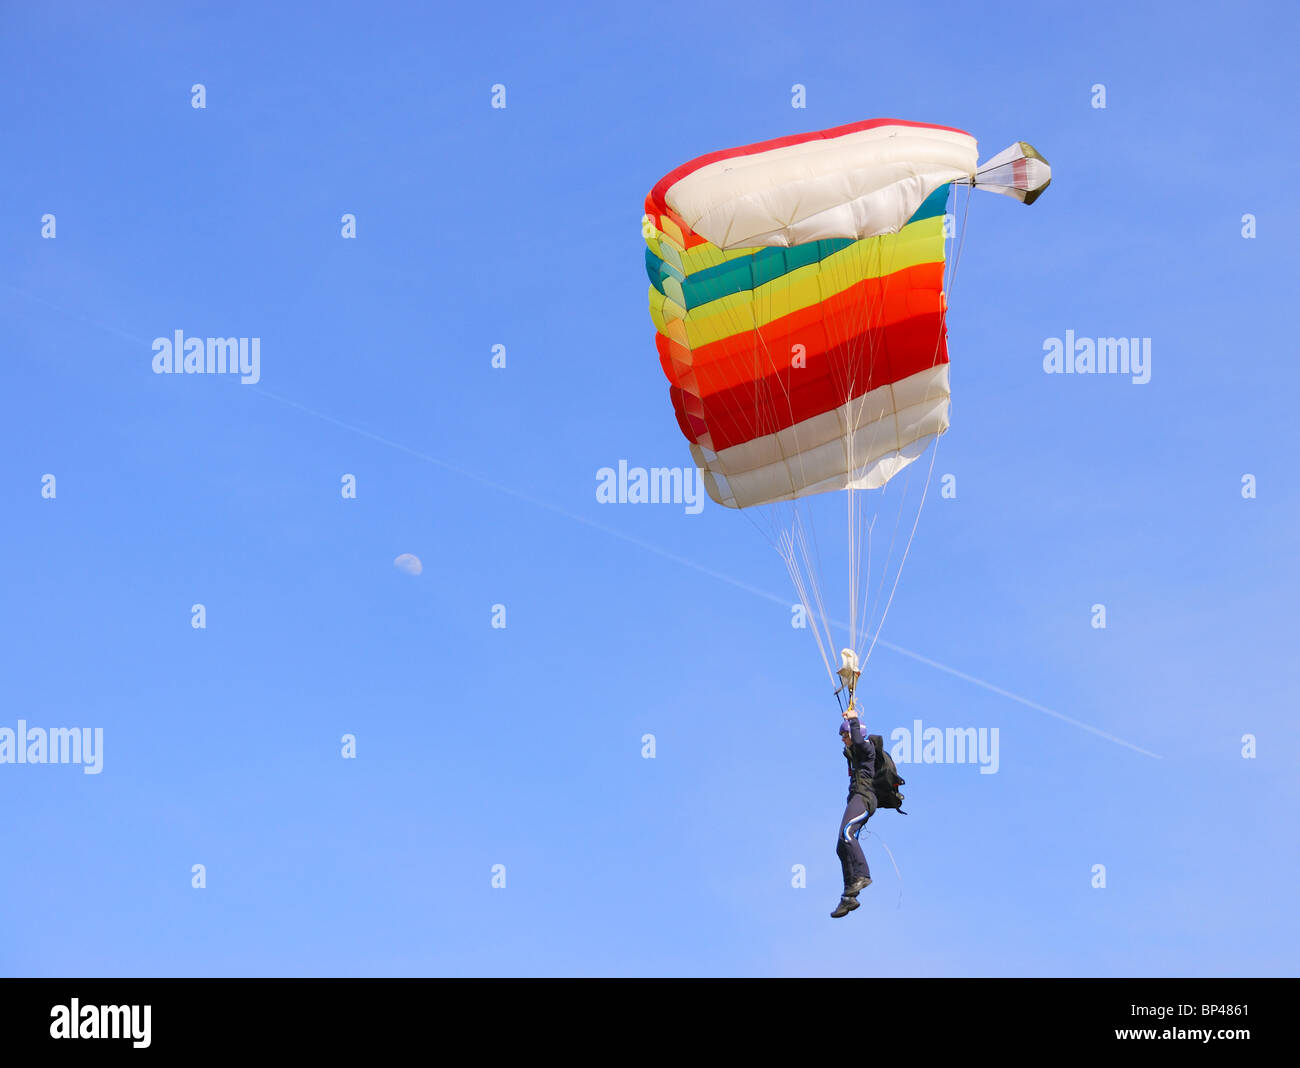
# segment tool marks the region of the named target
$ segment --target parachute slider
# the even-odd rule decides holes
[[[1013,144],[979,166],[972,183],[975,187],[1013,197],[1026,204],[1032,204],[1051,182],[1051,166],[1030,143],[1021,141]]]
[[[841,687],[835,691],[836,695],[847,688],[851,700],[861,673],[858,666],[858,659],[855,650],[846,648],[841,651],[842,665],[837,673],[842,681]]]

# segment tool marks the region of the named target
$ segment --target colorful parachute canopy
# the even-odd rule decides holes
[[[657,345],[677,419],[714,502],[747,509],[784,559],[829,676],[851,693],[876,643],[909,551],[929,478],[909,498],[910,477],[886,493],[874,492],[918,458],[949,424],[945,275],[948,199],[953,186],[981,187],[1031,203],[1051,181],[1050,167],[1030,145],[1020,141],[980,167],[974,137],[953,128],[883,119],[716,152],[675,168],[655,185],[645,202],[646,269]],[[828,560],[847,569],[847,643],[839,673],[831,667],[837,643],[820,576],[823,554],[812,513],[841,503],[818,495],[842,489],[846,512],[834,525],[848,534],[843,552],[827,538]],[[915,499],[915,520],[904,524],[903,511]]]
[[[646,199],[645,227],[651,315],[677,418],[714,501],[732,507],[746,507],[834,490],[878,487],[918,456],[948,425],[949,398],[944,319],[944,217],[951,182],[976,183],[977,141],[959,129],[893,120],[875,120],[709,154],[679,167],[660,180]]]

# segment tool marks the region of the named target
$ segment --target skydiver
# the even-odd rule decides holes
[[[840,918],[859,907],[858,894],[872,883],[867,862],[858,840],[859,834],[878,806],[873,786],[876,757],[874,745],[862,732],[856,708],[852,700],[847,710],[842,713],[844,721],[839,728],[840,738],[844,745],[843,754],[848,762],[849,792],[837,839],[836,851],[841,863],[844,883],[843,895],[835,910],[831,913],[832,918]]]

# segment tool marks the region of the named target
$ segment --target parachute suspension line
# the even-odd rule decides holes
[[[873,564],[874,529],[879,517],[871,508],[872,494],[880,491],[849,490],[849,521],[850,533],[848,549],[850,574],[849,591],[850,626],[848,647],[859,653],[870,623],[869,605]]]
[[[861,566],[860,549],[862,532],[857,520],[857,491],[851,488],[846,491],[848,594],[848,635],[847,648],[856,649],[855,637],[858,624],[857,601],[856,593],[861,579]],[[847,458],[851,466],[852,458],[851,451]]]
[[[813,596],[809,592],[809,583],[805,577],[805,570],[811,570],[806,540],[802,537],[802,525],[797,514],[789,530],[781,530],[777,542],[777,548],[785,562],[792,581],[813,632],[823,662],[832,683],[835,677],[827,649],[828,642],[833,649],[833,638],[827,616],[815,580],[811,583]],[[825,627],[825,639],[822,632]]]
[[[796,509],[795,522],[799,535],[798,542],[806,568],[811,578],[811,590],[815,598],[821,624],[825,632],[829,648],[833,654],[833,637],[831,625],[822,594],[815,539],[813,541],[813,551],[809,553],[808,542],[808,529],[799,513]]]
[[[866,580],[862,586],[860,596],[854,599],[860,601],[860,617],[862,621],[862,637],[855,632],[851,646],[861,657],[861,644],[871,625],[871,614],[869,610],[872,604],[870,579],[871,579],[874,556],[874,528],[880,516],[879,512],[870,516],[870,521],[866,525]],[[886,574],[889,556],[887,555],[881,574]],[[882,499],[885,491],[883,487],[880,491]],[[864,518],[867,510],[864,504]],[[861,552],[860,545],[857,551]]]
[[[879,607],[884,588],[889,579],[891,570],[889,565],[894,558],[894,552],[913,475],[911,464],[904,478],[901,491],[895,487],[899,501],[897,508],[890,508],[894,515],[894,524],[890,534],[889,545],[878,573],[879,576],[874,596],[869,589],[863,592],[864,613],[868,605]],[[889,483],[880,489],[882,500],[889,491]],[[869,620],[863,636],[864,641],[872,626]]]
[[[864,657],[864,664],[869,657],[883,628],[884,622],[898,585],[919,521],[920,514],[925,502],[925,494],[932,476],[937,455],[938,442],[936,437],[932,450],[932,456],[915,518],[886,603],[875,628],[871,644]],[[954,238],[951,243],[956,246],[955,254],[948,257],[949,273],[949,284],[944,288],[949,291],[964,244],[971,192],[967,188],[959,241]],[[889,574],[888,562],[893,558],[894,545],[905,508],[900,501],[895,527],[885,565],[880,572],[880,587],[874,599],[877,604]],[[908,495],[914,471],[909,470],[904,481],[902,495],[905,500]],[[936,365],[943,334],[936,338],[935,356],[931,366]],[[954,183],[954,187],[959,188],[958,183]]]
[[[866,339],[849,348],[844,368],[842,389],[847,401],[845,455],[847,475],[851,481],[859,466],[855,446],[868,403],[866,391],[858,396],[857,379],[860,373],[865,373],[865,387],[873,380],[875,359],[873,330],[879,326],[872,302],[862,301],[851,328],[845,330],[845,336]],[[867,523],[871,491],[850,486],[846,490],[846,507],[849,580],[848,584],[849,616],[848,649],[859,650],[859,623],[866,619],[866,592],[870,590],[871,574],[870,550],[875,516]],[[848,289],[857,275],[883,277],[883,237],[876,237],[856,246],[862,253],[856,264],[845,260],[843,286]],[[865,576],[862,569],[862,549],[864,530],[868,549]],[[880,425],[878,420],[871,441],[866,446],[868,456],[874,453],[875,438]],[[883,323],[883,300],[879,318]],[[864,591],[860,602],[859,590]],[[875,271],[870,270],[874,260]]]
[[[850,501],[850,523],[857,522],[860,530],[851,543],[851,560],[856,563],[862,551],[862,526],[866,528],[867,564],[865,579],[860,573],[850,585],[850,612],[854,618],[850,633],[850,648],[859,654],[871,627],[871,605],[879,603],[880,593],[887,581],[906,491],[902,494],[888,551],[880,567],[876,593],[872,597],[872,577],[874,564],[874,525],[884,512],[884,499],[890,488],[887,483],[874,491],[867,491],[861,502]],[[864,302],[862,329],[869,347],[862,353],[866,358],[866,372],[869,382],[874,380],[876,354],[873,330],[883,329],[885,306],[888,300],[889,279],[892,272],[886,269],[884,251],[887,242],[879,238],[867,246],[869,256],[874,256],[874,261],[868,260],[864,266],[874,265],[874,269],[863,272],[884,280],[879,302]],[[883,432],[885,420],[877,417],[867,450],[869,455],[875,455],[877,436]],[[867,401],[864,393],[854,411],[855,416],[866,411]],[[897,441],[897,418],[895,414],[894,428]],[[859,422],[854,418],[855,437]],[[856,470],[856,464],[851,464],[851,470]]]
[[[896,592],[901,574],[911,547],[927,495],[937,457],[939,438],[937,434],[931,446],[931,460],[923,486],[918,508],[889,597],[882,612],[870,644],[863,658],[864,665],[868,662],[878,640]],[[966,196],[960,232],[960,239],[954,239],[956,250],[952,260],[952,267],[944,294],[945,308],[940,336],[936,341],[935,361],[946,330],[946,309],[947,295],[955,279],[965,238],[970,202],[970,191]]]
[[[848,648],[856,650],[857,614],[857,592],[860,580],[860,528],[857,522],[858,490],[850,485],[846,492],[846,506],[849,583],[849,633]],[[860,407],[854,404],[855,373],[859,362],[851,346],[844,370],[843,395],[846,399],[846,476],[851,480],[856,468],[855,446]],[[845,263],[845,284],[851,284],[850,278],[856,274],[851,261]],[[845,329],[845,337],[862,336],[861,330]],[[864,303],[861,316],[864,320],[870,314]],[[855,246],[866,251],[874,247],[874,243],[864,246]],[[856,326],[869,328],[869,323],[860,321]]]
[[[858,557],[857,532],[855,528],[855,504],[856,490],[850,487],[847,491],[848,560],[850,612],[849,619],[849,648],[856,648],[855,636],[857,620],[856,603],[856,594],[858,579]],[[852,433],[850,432],[848,446],[849,471],[852,472]]]
[[[792,497],[786,502],[776,502],[762,510],[770,510],[771,540],[782,556],[804,610],[811,623],[819,651],[832,682],[836,679],[832,661],[835,647],[833,631],[823,596],[819,548],[815,536],[815,528],[805,523],[800,499],[795,495],[795,485],[803,483],[804,453],[798,449],[788,455],[778,435],[775,440],[783,460],[790,470]],[[793,380],[788,383],[789,354],[781,354],[781,364],[770,350],[758,324],[760,317],[755,313],[753,327],[758,342],[762,344],[772,375],[761,379],[764,396],[756,388],[754,398],[755,410],[754,427],[758,428],[760,403],[766,399],[769,410],[775,411],[781,399],[790,413],[790,425],[794,424]],[[772,321],[774,296],[772,288],[756,279],[753,292],[762,295],[755,298],[754,307],[762,310],[761,321]],[[801,476],[796,480],[794,470],[796,463]]]
[[[921,496],[916,515],[898,567],[888,599],[880,616],[872,639],[863,659],[864,664],[868,662],[884,625],[885,619],[892,604],[915,534],[924,505],[929,485],[931,480],[938,449],[938,435],[931,446],[931,461],[922,489]]]

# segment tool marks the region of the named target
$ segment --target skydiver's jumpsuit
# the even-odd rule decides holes
[[[846,809],[842,817],[836,851],[841,863],[845,886],[858,877],[870,877],[869,867],[857,837],[878,806],[873,787],[876,754],[875,748],[869,739],[863,735],[857,719],[849,719],[850,741],[843,751],[847,762],[850,783]]]

